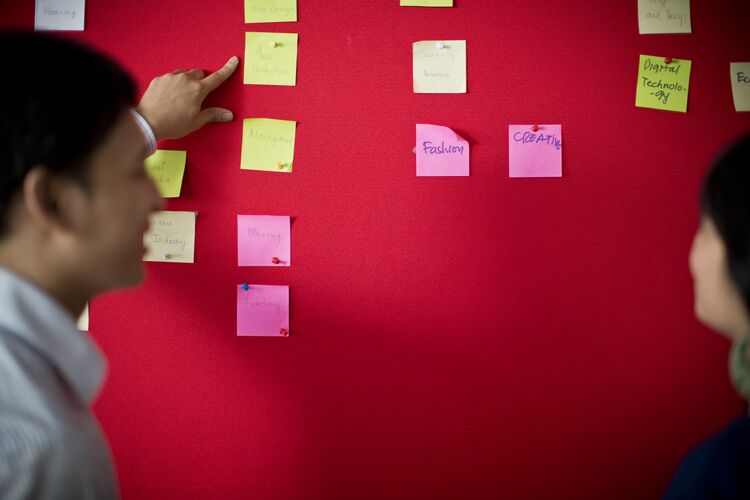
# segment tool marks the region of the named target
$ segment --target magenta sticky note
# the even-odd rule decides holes
[[[562,148],[561,125],[509,125],[509,174],[510,178],[519,177],[562,177]]]
[[[280,336],[285,337],[289,335],[289,286],[253,285],[243,284],[237,286],[237,336]]]
[[[425,124],[416,124],[416,162],[417,176],[469,176],[469,143],[448,127]]]
[[[238,266],[290,266],[290,228],[291,222],[289,216],[272,216],[238,215]]]

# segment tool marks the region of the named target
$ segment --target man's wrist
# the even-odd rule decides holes
[[[155,152],[157,139],[156,132],[154,128],[137,108],[131,110],[136,122],[141,130],[147,145],[147,150],[149,156]]]

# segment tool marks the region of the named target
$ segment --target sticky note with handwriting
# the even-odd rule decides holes
[[[285,286],[237,284],[237,336],[272,336],[289,337],[289,287]]]
[[[73,31],[84,31],[85,7],[85,0],[36,0],[35,11],[35,30],[39,31],[50,30]]]
[[[691,65],[691,61],[644,55],[640,56],[636,98],[636,106],[641,107],[680,112],[687,112],[688,94]]]
[[[246,32],[245,41],[244,84],[296,86],[297,46],[299,36],[295,33]]]
[[[406,6],[429,7],[453,7],[453,0],[400,0],[400,6]]]
[[[417,144],[416,149],[416,158],[417,176],[469,176],[469,142],[462,138],[451,129],[443,126],[424,124],[416,124],[416,131]]]
[[[297,0],[245,0],[245,23],[287,22],[297,22]]]
[[[734,104],[737,112],[745,112],[750,111],[750,62],[736,62],[730,64],[730,72],[733,95]]]
[[[638,0],[638,8],[639,30],[639,34],[658,34],[691,33],[690,0]]]
[[[269,266],[286,267],[290,266],[290,232],[291,220],[289,216],[272,216],[238,215],[238,266]]]
[[[562,177],[562,148],[561,125],[509,125],[509,174],[510,178],[529,177]]]
[[[466,93],[466,40],[450,40],[448,41],[422,41],[413,43],[413,92],[418,93]]]
[[[186,151],[158,150],[145,160],[145,165],[149,174],[158,188],[163,198],[172,198],[180,196],[182,182],[184,174],[186,161]]]
[[[196,212],[190,211],[161,211],[150,215],[150,228],[144,236],[144,243],[148,250],[144,257],[145,261],[161,262],[194,263],[195,232]]]
[[[291,173],[293,165],[296,130],[296,122],[294,121],[260,118],[248,118],[243,121],[243,134],[241,152],[241,169]]]

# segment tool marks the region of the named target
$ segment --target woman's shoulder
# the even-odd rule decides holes
[[[733,422],[720,432],[691,452],[679,468],[665,497],[667,499],[675,498],[686,499],[713,498],[729,498],[746,499],[750,498],[750,418],[744,417]]]

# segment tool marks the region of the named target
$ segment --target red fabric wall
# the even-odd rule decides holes
[[[91,304],[91,331],[110,359],[112,373],[95,409],[111,442],[125,498],[515,498],[657,498],[685,453],[743,411],[726,375],[727,341],[699,325],[694,317],[687,254],[697,220],[697,190],[708,163],[728,141],[750,128],[750,115],[733,111],[728,62],[750,60],[750,3],[744,0],[693,1],[693,35],[638,35],[636,1],[593,2],[458,0],[454,9],[399,8],[397,0],[370,2],[299,0],[299,23],[244,25],[242,1],[161,0],[150,2],[88,1],[85,32],[66,35],[86,40],[120,59],[144,89],[153,76],[178,68],[216,69],[235,53],[243,58],[244,31],[299,32],[298,84],[294,87],[242,85],[241,69],[208,103],[232,108],[237,119],[159,147],[189,151],[183,197],[169,202],[170,209],[199,211],[195,265],[148,264],[148,281],[139,289],[104,296]],[[565,146],[563,179],[508,179],[507,125],[518,123],[562,123]],[[239,171],[242,117],[290,118],[299,122],[293,175]],[[464,95],[413,95],[411,42],[432,39],[467,39],[468,93]],[[291,285],[291,335],[288,339],[235,337],[235,285],[242,282]],[[239,268],[236,264],[236,214],[292,215],[292,268]],[[693,60],[688,114],[635,108],[638,54],[671,56]],[[471,141],[471,178],[417,178],[412,150],[415,122],[448,125]],[[2,3],[2,25],[33,27],[33,1]]]

